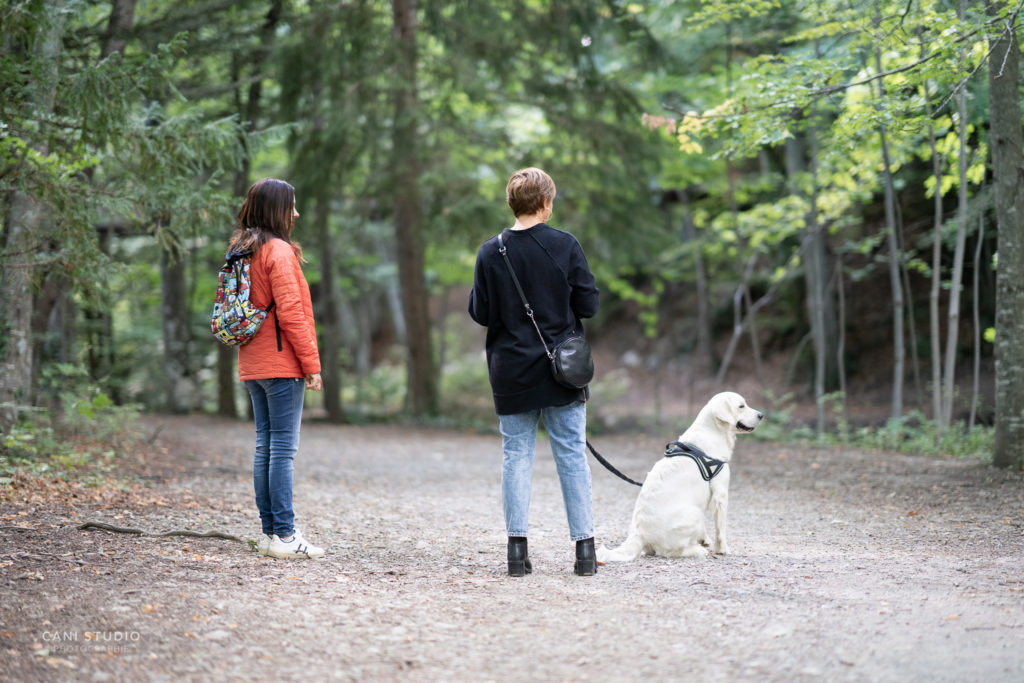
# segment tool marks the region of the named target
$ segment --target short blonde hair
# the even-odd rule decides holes
[[[509,206],[515,216],[536,214],[540,212],[548,201],[554,201],[556,190],[554,182],[548,174],[539,168],[529,167],[515,172],[509,179],[506,189],[506,199]]]

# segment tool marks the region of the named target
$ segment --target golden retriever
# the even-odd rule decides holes
[[[727,554],[726,519],[730,473],[729,465],[737,434],[753,431],[763,418],[763,413],[750,407],[741,395],[731,392],[723,392],[715,395],[701,410],[692,424],[679,438],[677,443],[698,449],[711,458],[725,464],[712,464],[709,472],[692,457],[664,457],[655,464],[645,479],[636,503],[628,536],[624,544],[610,550],[601,545],[597,552],[598,562],[631,561],[643,554],[671,557],[705,557],[709,553],[704,511],[710,506],[714,516],[715,534],[714,553]],[[708,481],[701,473],[714,474]]]

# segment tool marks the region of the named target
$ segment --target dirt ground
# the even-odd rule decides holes
[[[353,427],[306,423],[296,464],[295,501],[299,528],[329,552],[320,562],[263,559],[240,543],[211,538],[157,538],[75,528],[89,519],[154,532],[219,530],[253,540],[260,529],[250,490],[251,426],[204,417],[146,417],[146,429],[160,433],[142,471],[146,483],[122,489],[59,488],[21,495],[9,485],[0,513],[0,681],[326,680],[563,681],[588,680],[793,681],[1024,681],[1024,478],[979,463],[826,449],[784,447],[742,436],[734,459],[729,526],[732,555],[699,560],[644,558],[633,563],[603,566],[592,579],[572,575],[572,550],[550,450],[541,440],[535,471],[530,544],[534,574],[516,580],[505,575],[498,436],[389,426]],[[598,543],[622,541],[637,491],[592,462]],[[595,446],[625,472],[641,478],[676,433],[599,437]]]

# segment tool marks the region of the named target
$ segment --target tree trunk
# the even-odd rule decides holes
[[[756,321],[756,310],[754,307],[749,287],[744,287],[743,292],[744,302],[749,312],[747,319],[750,337],[750,341],[755,365],[755,374],[761,387],[762,391],[768,386],[765,378],[763,362],[761,353]]]
[[[32,404],[50,406],[53,410],[52,416],[60,421],[62,407],[52,396],[40,395],[39,380],[42,368],[47,362],[72,363],[75,320],[75,304],[71,295],[72,285],[68,277],[58,269],[37,269],[37,278],[41,270],[41,282],[33,289],[33,316],[31,334],[33,342],[33,363],[30,384],[33,389],[29,397]]]
[[[238,376],[236,370],[237,352],[235,348],[226,346],[217,342],[217,414],[229,418],[237,419],[239,415],[237,406],[236,391]]]
[[[0,430],[6,431],[18,418],[20,408],[31,403],[34,393],[32,381],[34,358],[31,334],[34,311],[33,283],[36,269],[30,262],[37,255],[44,227],[44,209],[36,197],[17,189],[10,195],[0,258],[0,363]],[[54,2],[45,16],[49,22],[38,27],[41,34],[35,42],[36,58],[48,66],[48,71],[40,81],[34,104],[41,112],[52,111],[57,79],[57,65],[61,51],[64,16],[64,2]]]
[[[980,392],[980,385],[982,334],[980,315],[980,296],[979,292],[981,261],[984,242],[985,215],[984,211],[979,211],[978,231],[977,244],[973,261],[972,295],[973,329],[973,377],[969,416],[967,430],[971,431],[974,427],[976,418]],[[984,197],[984,191],[979,194]]]
[[[845,338],[846,316],[845,289],[845,267],[841,255],[836,264],[837,300],[838,310],[836,356],[838,386],[842,402],[842,414],[844,423],[848,423],[847,416],[847,387],[845,365]]]
[[[758,255],[755,251],[749,258],[744,271],[741,282],[735,291],[733,297],[733,303],[734,319],[733,332],[717,373],[715,381],[715,391],[720,391],[737,347],[744,331],[751,322],[758,311],[773,300],[774,292],[774,286],[753,304],[748,307],[747,315],[743,316],[743,307],[744,295],[748,290],[748,284],[756,264]]]
[[[695,272],[695,280],[697,303],[696,342],[696,355],[705,365],[705,371],[708,372],[717,365],[712,339],[708,294],[707,275],[701,245],[697,239],[696,230],[690,196],[688,190],[681,190],[681,197],[683,216],[683,242],[692,244]]]
[[[2,363],[0,367],[0,429],[6,431],[17,419],[21,408],[30,405],[32,390],[33,351],[34,345],[31,336],[33,313],[33,268],[29,263],[36,250],[36,236],[42,221],[42,207],[34,198],[24,192],[16,191],[11,196],[8,207],[8,216],[3,247],[3,268],[0,274],[0,341],[3,345]]]
[[[826,326],[826,306],[828,288],[824,231],[819,224],[817,206],[817,143],[816,132],[812,124],[808,129],[806,139],[811,144],[812,190],[808,197],[809,209],[805,216],[807,234],[802,243],[803,268],[806,293],[806,305],[813,351],[814,367],[813,388],[816,407],[816,435],[821,436],[825,431],[824,396],[828,364],[827,359],[828,337]],[[789,191],[796,196],[805,196],[799,179],[804,172],[805,146],[798,137],[786,139],[785,148],[785,163]]]
[[[134,13],[136,5],[136,0],[114,0],[111,7],[111,11],[101,53],[101,60],[116,52],[123,52],[133,24]]]
[[[160,265],[161,277],[161,310],[164,351],[165,399],[164,406],[167,411],[174,413],[188,412],[194,405],[195,389],[189,356],[189,318],[184,255],[177,250],[163,249],[161,253]]]
[[[892,167],[885,125],[878,128],[882,150],[884,171],[884,201],[887,237],[889,252],[889,271],[892,294],[893,344],[893,381],[891,405],[891,417],[894,421],[902,418],[903,408],[903,387],[905,367],[904,317],[905,313],[903,288],[901,278],[901,266],[902,256],[897,237],[895,209],[895,193],[892,172]],[[882,72],[881,53],[876,51],[875,56],[877,71]],[[884,99],[885,94],[884,81],[879,79],[880,99]]]
[[[248,140],[248,136],[254,129],[261,110],[262,78],[254,78],[250,84],[245,102],[243,104],[241,87],[235,88],[235,107],[241,119],[239,141],[243,152],[234,179],[234,194],[241,201],[244,197],[250,184],[251,162]],[[223,417],[238,418],[235,396],[237,377],[235,370],[237,355],[235,350],[218,344],[217,363],[217,413]],[[268,57],[283,10],[283,0],[274,0],[268,10],[260,34],[260,44],[246,63],[252,73],[259,73]],[[242,83],[242,66],[240,54],[234,53],[232,57],[232,78],[235,83]]]
[[[818,144],[814,119],[817,113],[817,104],[812,109],[812,120],[808,127],[807,134],[810,145],[811,181],[811,192],[809,198],[809,208],[806,218],[806,224],[810,234],[806,250],[805,275],[815,360],[814,383],[814,392],[816,411],[816,434],[820,439],[825,433],[825,408],[824,403],[827,361],[827,346],[825,316],[825,304],[828,294],[828,271],[827,267],[824,230],[820,224],[817,206],[818,188],[817,170],[818,156]]]
[[[948,314],[943,385],[943,410],[942,427],[948,427],[952,422],[953,405],[955,393],[955,375],[960,317],[960,302],[965,254],[968,213],[967,162],[967,114],[966,81],[961,85],[958,97],[958,114],[959,158],[958,169],[959,183],[958,224],[953,267],[949,293]],[[958,2],[958,13],[961,21],[965,20],[965,0]]]
[[[914,384],[914,402],[916,407],[921,408],[923,399],[916,329],[915,299],[910,277],[910,269],[905,259],[901,259],[900,273],[903,286],[905,306],[905,322],[907,333],[909,334],[910,362]],[[898,246],[901,254],[905,252],[906,243],[902,210],[900,208],[900,202],[897,195],[895,203]]]
[[[425,255],[421,232],[421,211],[419,193],[419,163],[417,155],[417,126],[418,116],[417,89],[416,0],[393,0],[393,37],[398,43],[399,59],[397,74],[399,82],[394,94],[394,117],[393,140],[395,191],[394,199],[396,246],[403,315],[407,330],[408,352],[406,404],[413,415],[436,414],[438,409],[437,379],[432,356],[427,289],[424,272]]]
[[[342,376],[340,364],[340,355],[342,336],[339,324],[339,310],[336,298],[336,287],[334,277],[333,241],[330,232],[329,214],[330,216],[329,193],[324,187],[316,199],[315,223],[320,243],[320,284],[319,288],[320,300],[320,353],[322,365],[324,404],[328,420],[334,422],[343,422],[344,415],[341,397],[342,383]]]
[[[934,126],[929,125],[929,143],[932,162],[932,171],[935,182],[933,201],[934,205],[931,287],[929,297],[930,340],[931,354],[932,384],[932,410],[934,423],[940,431],[944,428],[942,405],[942,352],[940,306],[942,271],[941,259],[942,251],[943,201],[941,188],[942,178],[942,160],[938,152]],[[928,99],[927,83],[925,85],[925,98]]]
[[[998,467],[1024,470],[1024,384],[1024,285],[1024,168],[1019,81],[1020,48],[1014,30],[1007,30],[994,42],[989,62],[989,95],[995,202],[998,227],[998,264],[996,286],[996,334],[995,363],[996,385],[995,438],[993,464]],[[989,13],[998,14],[1005,4],[997,2],[988,5]]]
[[[95,307],[87,305],[83,307],[85,343],[86,347],[86,360],[90,377],[95,381],[102,382],[108,378],[113,369],[114,361],[114,345],[112,317],[108,308],[104,306]],[[104,254],[109,254],[110,250],[111,232],[110,228],[97,228],[97,234],[99,249]],[[111,397],[115,403],[120,403],[122,399],[119,392],[109,385],[106,389],[111,392]]]
[[[235,389],[238,377],[235,371],[237,359],[237,350],[218,343],[217,356],[217,415],[235,419],[239,418],[235,395]],[[251,160],[248,151],[247,133],[250,121],[245,117],[255,104],[250,101],[247,106],[243,103],[241,88],[235,88],[235,108],[243,119],[239,128],[239,143],[243,151],[233,179],[233,194],[240,203],[244,199],[250,184]],[[241,57],[236,53],[232,58],[232,78],[235,83],[240,83],[242,76]],[[215,267],[219,267],[219,261]]]

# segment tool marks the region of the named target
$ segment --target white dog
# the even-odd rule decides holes
[[[762,413],[748,406],[744,398],[734,392],[724,392],[716,395],[703,407],[690,427],[679,438],[677,451],[703,451],[712,461],[702,467],[694,457],[664,457],[656,463],[646,477],[635,505],[628,537],[620,547],[610,550],[602,546],[596,551],[599,562],[633,560],[643,554],[671,557],[704,557],[708,555],[705,510],[710,506],[714,514],[715,532],[714,552],[727,555],[726,520],[730,474],[729,463],[733,452],[737,432],[752,432],[764,417]]]

